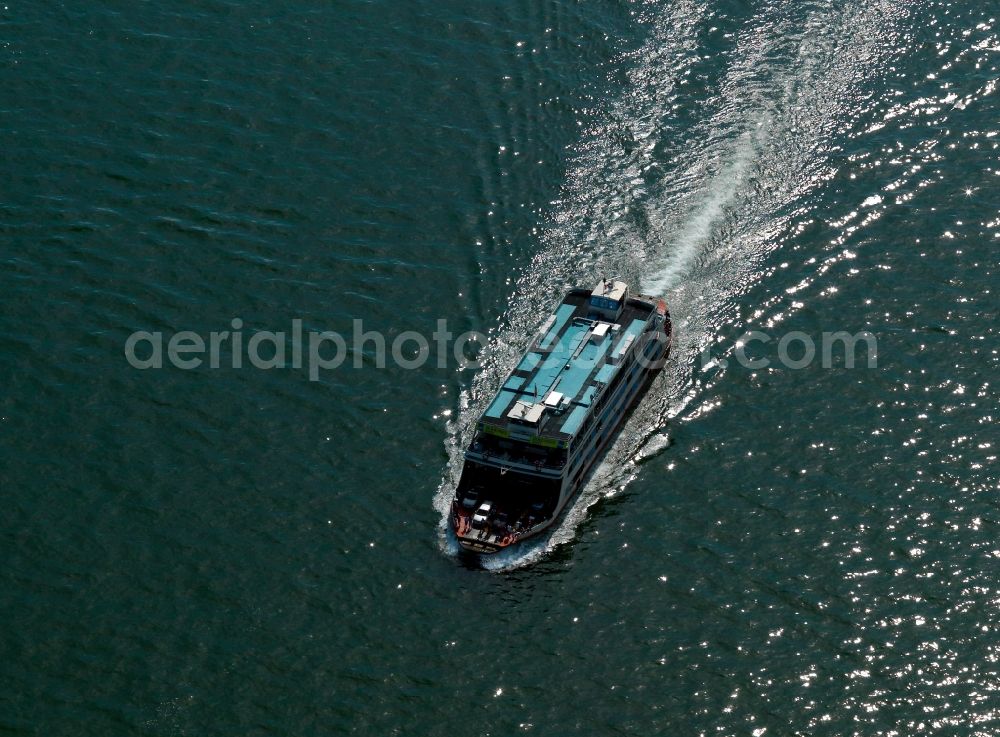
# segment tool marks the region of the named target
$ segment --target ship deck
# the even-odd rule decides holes
[[[654,308],[648,301],[634,298],[628,299],[611,332],[599,341],[591,339],[594,322],[588,319],[590,294],[585,289],[570,292],[552,315],[547,319],[532,345],[509,376],[482,418],[484,424],[505,429],[509,423],[508,414],[518,400],[534,403],[541,402],[554,391],[564,396],[562,407],[552,412],[538,432],[538,437],[564,441],[576,434],[604,387],[613,381],[620,367],[618,360],[641,335]]]

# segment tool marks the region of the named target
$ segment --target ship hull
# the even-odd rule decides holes
[[[515,535],[492,534],[489,529],[476,529],[473,524],[471,511],[462,508],[457,498],[453,501],[450,517],[451,529],[463,550],[477,555],[491,555],[519,544],[546,531],[558,521],[565,509],[587,483],[602,460],[606,451],[618,436],[628,417],[644,396],[653,380],[658,374],[668,358],[671,344],[670,322],[666,317],[655,339],[659,347],[656,353],[648,359],[648,366],[642,367],[623,387],[622,396],[603,413],[603,417],[612,421],[605,432],[594,438],[592,446],[583,449],[579,452],[586,457],[581,468],[574,472],[567,469],[562,480],[558,503],[553,511],[543,520]]]

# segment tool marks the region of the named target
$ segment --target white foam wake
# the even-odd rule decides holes
[[[530,564],[573,537],[592,504],[624,490],[638,472],[638,463],[670,447],[669,421],[697,406],[713,385],[699,378],[696,358],[724,323],[733,319],[737,297],[763,276],[762,262],[779,246],[787,225],[808,207],[808,195],[835,172],[836,140],[850,131],[862,112],[863,88],[885,66],[908,12],[890,0],[801,4],[793,0],[777,0],[743,23],[736,41],[723,60],[717,87],[700,102],[701,115],[681,131],[674,128],[674,110],[690,101],[680,83],[703,56],[697,40],[713,23],[709,2],[680,1],[648,4],[649,41],[632,59],[629,91],[610,105],[605,123],[586,133],[567,173],[566,193],[555,205],[539,251],[519,279],[488,356],[448,433],[449,467],[434,503],[442,515],[441,548],[451,554],[459,549],[446,529],[448,508],[475,422],[557,294],[570,285],[586,284],[603,275],[617,275],[669,300],[676,335],[671,360],[631,418],[602,465],[554,531],[483,562],[493,570]],[[622,148],[623,135],[634,143]]]
[[[734,205],[738,193],[745,188],[747,176],[758,157],[762,139],[766,138],[768,121],[762,118],[752,131],[747,131],[738,137],[734,147],[720,173],[708,180],[704,191],[692,212],[667,239],[674,247],[666,255],[664,265],[643,277],[642,284],[644,293],[659,295],[665,294],[690,272],[699,255],[709,247],[721,224],[731,215],[726,211]]]

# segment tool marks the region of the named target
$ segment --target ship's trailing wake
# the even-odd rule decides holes
[[[735,298],[765,277],[767,259],[780,245],[791,221],[809,211],[811,194],[835,173],[841,153],[831,142],[848,136],[864,115],[866,85],[889,62],[908,16],[905,8],[888,0],[812,3],[790,1],[765,3],[758,12],[723,22],[740,26],[722,53],[709,57],[703,45],[721,26],[708,3],[678,2],[647,5],[648,42],[621,62],[630,68],[627,90],[609,106],[604,124],[584,134],[569,170],[562,197],[554,205],[539,251],[518,282],[486,360],[449,431],[450,466],[434,503],[442,514],[442,544],[450,553],[459,550],[446,531],[447,510],[476,420],[558,294],[570,286],[590,283],[602,275],[621,277],[648,293],[666,296],[672,313],[675,338],[671,360],[631,418],[598,471],[552,532],[483,561],[491,569],[511,568],[536,561],[555,546],[572,538],[591,505],[626,488],[642,462],[669,446],[669,420],[690,411],[711,389],[711,380],[703,379],[696,359],[723,325],[733,321]]]
[[[757,139],[766,132],[766,120],[762,119],[754,131],[749,131],[739,136],[730,157],[719,173],[708,183],[703,197],[686,221],[682,222],[669,240],[675,244],[658,270],[653,270],[643,278],[641,283],[643,292],[655,295],[666,294],[680,282],[696,263],[699,254],[704,252],[709,246],[719,227],[724,221],[737,196],[745,187],[747,176],[756,159],[758,148]]]

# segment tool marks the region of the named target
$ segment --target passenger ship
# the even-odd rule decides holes
[[[631,296],[625,282],[603,280],[593,289],[571,289],[550,315],[477,424],[475,436],[466,451],[463,471],[451,507],[450,524],[462,548],[479,553],[493,553],[547,529],[583,484],[619,428],[630,406],[636,401],[669,354],[671,325],[665,302],[652,296]]]

